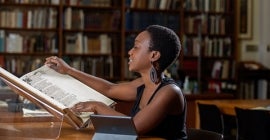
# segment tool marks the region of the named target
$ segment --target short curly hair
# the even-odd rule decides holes
[[[159,67],[158,71],[162,72],[177,60],[179,56],[181,48],[181,45],[180,40],[177,34],[172,30],[166,27],[159,25],[151,25],[146,28],[147,33],[148,32],[149,32],[151,39],[150,44],[150,48],[149,46],[150,51],[154,50],[155,51],[159,51],[161,55],[160,59],[158,61],[157,59],[158,67]]]

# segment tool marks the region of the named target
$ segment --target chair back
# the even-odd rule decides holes
[[[199,114],[200,122],[200,127],[201,129],[215,132],[219,133],[224,134],[224,123],[223,116],[218,107],[215,105],[204,104],[198,103]]]
[[[192,128],[188,128],[187,131],[188,140],[223,140],[223,135],[219,133],[211,131],[199,129]]]
[[[237,140],[270,140],[270,111],[263,110],[247,109],[236,108],[238,107],[235,108],[236,113],[237,129]]]

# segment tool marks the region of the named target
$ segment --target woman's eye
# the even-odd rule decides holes
[[[138,45],[134,45],[134,49],[135,47],[136,49],[139,48]]]

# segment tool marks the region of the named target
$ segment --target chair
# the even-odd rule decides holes
[[[201,129],[216,132],[222,134],[224,134],[224,123],[223,116],[219,109],[216,105],[212,105],[206,104],[197,103],[198,105],[199,113],[200,123],[200,127]]]
[[[192,128],[188,128],[187,131],[188,140],[223,140],[223,136],[222,134],[211,131],[199,129]]]
[[[270,140],[270,111],[263,110],[247,109],[236,108],[238,107],[235,108],[236,113],[237,129],[237,140]]]

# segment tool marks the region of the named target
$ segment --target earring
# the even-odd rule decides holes
[[[151,61],[152,66],[150,70],[150,78],[153,83],[158,83],[157,71],[156,70],[154,67],[152,62]]]

